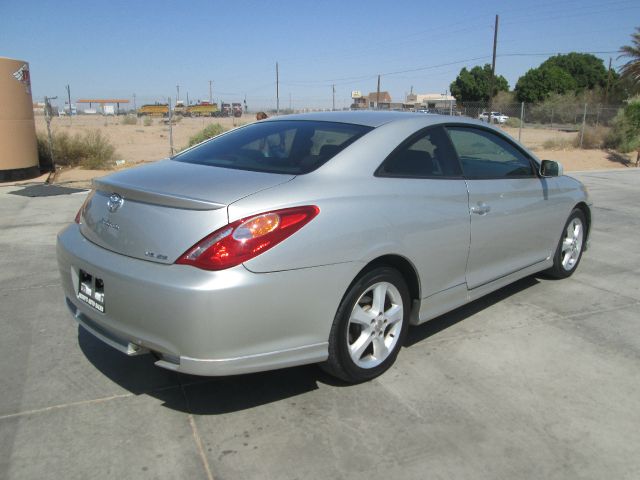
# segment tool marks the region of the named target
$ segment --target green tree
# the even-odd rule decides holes
[[[476,66],[469,70],[466,67],[462,68],[456,79],[451,83],[450,88],[451,94],[460,102],[488,101],[491,79],[491,66],[485,63],[484,67]],[[494,83],[492,97],[501,91],[508,91],[509,88],[507,80],[501,75],[496,75]]]
[[[541,102],[551,94],[578,93],[606,88],[608,74],[603,61],[594,55],[572,52],[572,53],[550,57],[536,68],[530,70],[518,80],[515,90],[519,101],[530,102]]]
[[[556,65],[543,65],[537,68],[531,69],[517,81],[515,89],[517,99],[522,102],[533,103],[541,102],[552,94],[562,94],[576,90],[577,83],[568,72]]]
[[[572,52],[568,54],[560,55],[551,57],[541,64],[539,68],[544,68],[553,66],[561,68],[569,74],[574,80],[576,84],[576,91],[591,90],[597,87],[605,87],[607,79],[607,70],[604,65],[603,60],[591,54]]]
[[[620,68],[622,78],[626,80],[630,80],[633,85],[636,86],[640,83],[640,27],[636,27],[636,32],[632,34],[632,44],[621,47],[620,51],[621,55],[617,58],[626,57],[630,60]]]

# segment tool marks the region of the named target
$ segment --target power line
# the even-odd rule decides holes
[[[339,85],[352,83],[354,81],[373,79],[377,77],[376,73],[362,76],[320,80],[317,81],[313,80],[308,81],[300,80],[289,82],[280,82],[289,86],[295,86],[306,87],[315,86],[320,87],[324,85]],[[490,59],[492,55],[486,55],[438,64],[420,66],[418,67],[381,73],[382,76],[388,76],[427,70],[434,69],[476,61]],[[563,52],[512,52],[497,54],[497,58],[503,57],[530,56],[554,56],[560,54],[576,53],[591,54],[609,54],[618,53],[618,50],[599,50],[597,51],[585,51],[577,52],[573,51]]]

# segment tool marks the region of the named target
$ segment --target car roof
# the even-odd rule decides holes
[[[334,111],[330,112],[317,112],[298,114],[285,115],[277,117],[272,117],[264,121],[296,120],[337,122],[354,124],[372,127],[377,127],[391,122],[402,121],[409,121],[414,120],[416,124],[427,125],[452,122],[459,123],[467,123],[476,125],[482,123],[475,120],[459,116],[437,115],[426,115],[422,113],[403,112],[395,111]]]

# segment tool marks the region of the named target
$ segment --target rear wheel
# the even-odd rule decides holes
[[[576,269],[581,259],[586,238],[586,220],[583,211],[577,208],[573,210],[566,223],[554,256],[554,265],[546,272],[551,276],[557,278],[566,278],[572,275]]]
[[[343,299],[336,314],[329,338],[329,359],[321,366],[325,371],[343,380],[354,383],[369,380],[383,373],[394,363],[407,331],[410,305],[408,289],[402,276],[394,269],[387,267],[379,267],[361,276],[351,287]]]

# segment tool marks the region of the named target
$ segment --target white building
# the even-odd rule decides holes
[[[447,109],[455,109],[456,101],[454,96],[438,93],[434,93],[422,94],[412,93],[407,95],[406,99],[406,103],[414,105],[416,109],[442,110]]]

